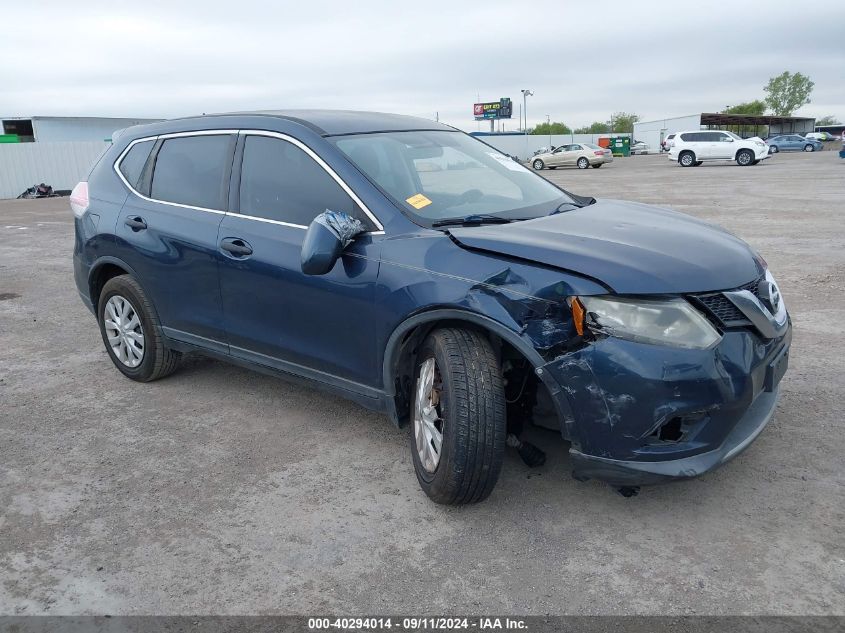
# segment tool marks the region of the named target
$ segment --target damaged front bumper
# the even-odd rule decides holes
[[[748,330],[727,331],[715,347],[705,350],[677,349],[605,337],[547,363],[538,372],[556,400],[563,419],[563,435],[572,441],[573,475],[579,479],[598,479],[615,486],[639,486],[699,476],[732,459],[750,445],[771,419],[779,397],[778,383],[786,368],[791,340],[791,325],[782,336],[767,341]]]

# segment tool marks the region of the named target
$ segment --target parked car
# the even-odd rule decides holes
[[[565,191],[482,142],[448,126],[419,118],[373,113],[294,111],[201,116],[128,128],[111,146],[69,198],[75,219],[74,274],[81,299],[96,317],[109,359],[126,378],[145,383],[174,373],[183,354],[195,352],[315,385],[387,415],[394,424],[408,427],[414,469],[421,487],[435,502],[457,504],[483,500],[499,478],[506,447],[531,422],[556,428],[569,443],[574,476],[604,480],[628,494],[633,486],[701,475],[743,452],[772,417],[788,359],[792,324],[774,278],[761,257],[740,239],[701,220],[647,205],[579,196]],[[366,469],[367,463],[347,445],[344,452]],[[245,397],[232,384],[230,398]],[[441,169],[417,169],[435,162]]]
[[[550,152],[534,156],[531,163],[534,170],[541,170],[545,168],[554,169],[565,166],[576,166],[581,169],[586,169],[590,167],[599,168],[606,163],[613,162],[612,150],[590,143],[572,143],[574,144],[563,145]]]
[[[811,132],[804,135],[805,138],[810,139],[816,140],[824,142],[826,141],[835,140],[836,137],[831,134],[827,132]]]
[[[767,142],[769,146],[770,153],[777,153],[780,151],[803,151],[810,152],[822,150],[822,142],[816,139],[811,139],[795,134],[797,135],[781,135],[770,138]]]
[[[743,166],[754,165],[769,157],[768,148],[765,142],[758,138],[743,139],[729,131],[705,130],[680,132],[676,135],[673,145],[669,153],[669,159],[677,162],[684,167],[699,166],[705,161],[721,160],[726,161],[736,161],[738,165]]]
[[[666,152],[670,151],[670,150],[674,143],[675,133],[672,133],[665,137],[661,143],[661,147],[662,151]]]
[[[646,154],[650,153],[650,146],[646,143],[642,141],[635,141],[630,147],[630,155],[641,154]]]

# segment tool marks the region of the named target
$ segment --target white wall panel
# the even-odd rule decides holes
[[[35,184],[46,183],[55,189],[72,189],[76,183],[86,178],[95,162],[110,144],[103,142],[88,142],[0,144],[0,198],[15,198],[25,190]]]

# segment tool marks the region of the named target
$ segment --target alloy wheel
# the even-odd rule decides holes
[[[104,326],[108,342],[115,357],[124,365],[131,368],[135,368],[143,362],[145,339],[139,316],[134,307],[125,297],[118,295],[112,295],[106,304],[104,311]]]
[[[416,388],[414,411],[414,428],[415,444],[420,463],[426,472],[431,473],[435,472],[439,463],[442,450],[444,421],[440,413],[440,395],[442,388],[442,381],[434,358],[429,358],[421,363]]]

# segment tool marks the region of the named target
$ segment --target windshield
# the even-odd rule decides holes
[[[743,139],[734,133],[729,131],[724,132],[736,140],[743,140]]]
[[[418,223],[428,226],[445,219],[460,218],[481,214],[504,220],[527,219],[551,214],[564,203],[575,203],[567,194],[509,157],[461,132],[439,131],[412,131],[354,135],[329,138],[368,178],[385,192]]]

